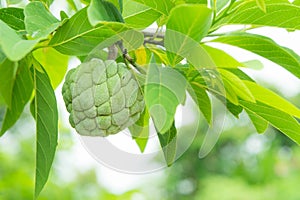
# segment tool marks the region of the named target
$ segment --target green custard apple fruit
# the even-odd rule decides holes
[[[70,114],[69,119],[70,123],[80,135],[91,136],[106,136],[117,133],[134,124],[140,117],[141,112],[143,112],[145,106],[143,97],[138,83],[130,70],[127,69],[125,63],[117,63],[112,60],[103,61],[95,58],[87,62],[82,63],[76,68],[69,71],[66,76],[62,91],[63,98],[67,109]]]

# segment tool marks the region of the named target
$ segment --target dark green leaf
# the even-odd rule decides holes
[[[23,30],[25,30],[24,20],[24,16],[23,9],[19,8],[15,8],[11,7],[9,8],[4,8],[0,9],[0,19],[12,28],[18,31]]]
[[[18,66],[18,63],[10,61],[11,60],[5,59],[5,61],[1,64],[0,65],[0,78],[1,82],[0,87],[0,93],[4,100],[6,104],[9,108],[11,108],[11,104],[13,88],[14,83],[17,70]]]
[[[50,80],[45,71],[40,71],[35,68],[33,73],[36,93],[35,98],[35,106],[36,132],[37,136],[36,147],[36,166],[35,189],[35,197],[37,197],[43,188],[47,181],[54,157],[56,150],[57,145],[58,127],[58,116],[57,105],[55,95],[53,90],[51,86]],[[35,63],[36,67],[42,68],[39,64]]]
[[[185,101],[186,79],[178,72],[168,67],[164,68],[159,68],[154,64],[150,64],[145,87],[145,97],[144,95],[146,105],[151,117],[158,132],[162,134],[169,130],[172,125],[177,106]]]
[[[33,81],[30,73],[29,68],[31,64],[30,58],[25,58],[19,62],[19,66],[18,69],[14,83],[12,97],[12,101],[11,108],[7,108],[0,135],[3,135],[7,130],[13,126],[20,116],[25,106],[29,100],[32,94],[33,88]]]
[[[246,33],[240,33],[236,34],[229,34],[218,38],[212,41],[224,43],[236,46],[247,50],[266,58],[283,67],[299,78],[300,78],[300,56],[291,50],[287,48],[280,46],[270,39],[266,37],[258,35]]]
[[[5,35],[7,37],[0,37],[0,45],[5,55],[12,61],[16,61],[20,60],[26,56],[34,47],[38,42],[38,40],[25,40],[21,39],[14,29],[10,28],[7,24],[0,20],[0,35],[3,36]]]
[[[43,3],[39,2],[31,2],[26,6],[24,11],[25,15],[25,25],[27,33],[33,38],[36,39],[40,39],[47,38],[49,34],[55,30],[60,24],[60,23],[45,7]]]
[[[110,21],[124,22],[122,16],[116,7],[111,3],[106,1],[100,0],[91,0],[91,2],[87,10],[89,22],[90,22],[92,26],[94,26],[98,24],[99,22]]]
[[[167,132],[163,134],[157,133],[164,155],[165,159],[167,165],[170,166],[174,163],[176,155],[177,143],[177,130],[175,126],[174,121],[172,125],[170,128]]]
[[[300,29],[300,17],[299,13],[300,11],[300,7],[292,4],[287,1],[277,0],[265,0],[266,12],[262,11],[262,7],[257,5],[256,1],[237,1],[233,9],[234,11],[230,12],[230,15],[222,19],[217,23],[215,27],[222,25],[233,24],[246,24],[267,26],[271,26],[284,28],[291,29]]]
[[[300,144],[300,124],[290,115],[282,111],[276,109],[267,105],[257,101],[257,104],[241,100],[240,105],[244,107],[244,109],[248,112],[256,115],[262,118],[267,121],[273,126],[279,130],[290,138],[298,144]]]
[[[98,46],[96,50],[100,50],[114,43],[119,40],[122,40],[126,43],[131,45],[130,47],[131,49],[138,48],[143,42],[143,34],[139,32],[129,29],[125,24],[116,22],[105,22],[104,24],[100,24],[94,27],[88,22],[87,13],[87,9],[85,8],[78,12],[73,16],[59,28],[54,36],[51,41],[49,45],[53,47],[60,52],[64,54],[70,55],[83,56],[89,54],[94,48]],[[102,44],[99,46],[97,45]]]

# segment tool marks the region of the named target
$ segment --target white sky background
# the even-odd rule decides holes
[[[145,175],[131,175],[119,173],[101,165],[92,158],[81,144],[79,135],[69,126],[73,130],[72,134],[76,144],[72,148],[72,152],[64,152],[62,151],[57,153],[57,158],[60,162],[55,166],[61,173],[61,181],[67,181],[75,177],[74,171],[73,169],[84,171],[88,169],[95,168],[97,172],[97,177],[101,185],[114,193],[121,193],[133,188],[141,187],[141,184],[151,183],[151,181],[162,179],[166,171],[161,171]],[[275,86],[288,98],[300,93],[300,80],[292,75],[288,72],[275,64],[265,59],[237,48],[226,45],[218,45],[224,50],[228,52],[240,61],[247,61],[253,59],[259,59],[264,65],[264,69],[255,71],[251,69],[245,70],[247,73],[260,83],[268,83]],[[251,31],[251,33],[256,33],[267,36],[275,40],[278,44],[290,48],[300,55],[300,31],[288,32],[282,29],[268,28],[262,28]],[[61,86],[56,91],[60,115],[64,123],[68,124],[68,114],[65,108],[62,96],[61,95]],[[114,142],[115,142],[124,147],[128,148],[128,151],[138,152],[137,146],[131,141],[118,140],[117,138]],[[6,146],[13,151],[15,141],[9,137],[5,135],[0,142],[1,144]],[[64,7],[63,2],[65,1],[55,1],[55,4],[51,7],[54,14],[59,18],[59,11]],[[73,59],[70,63],[70,68],[75,67],[80,63]],[[232,30],[232,27],[231,27],[226,30]]]

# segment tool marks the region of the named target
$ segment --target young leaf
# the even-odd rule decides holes
[[[150,7],[156,11],[167,16],[168,16],[172,8],[175,6],[172,0],[133,0],[141,4],[143,4]]]
[[[246,86],[248,87],[255,99],[267,105],[275,108],[282,111],[287,113],[288,114],[296,117],[300,119],[300,109],[295,106],[291,103],[286,100],[275,93],[253,82],[247,81],[243,81]]]
[[[24,11],[25,15],[25,25],[27,33],[33,38],[36,39],[42,39],[47,38],[47,36],[55,30],[56,30],[60,23],[45,7],[43,3],[39,2],[31,2],[26,6]]]
[[[207,33],[211,25],[212,19],[212,11],[204,5],[194,5],[184,4],[178,6],[174,8],[170,14],[166,27],[167,27],[164,44],[168,52],[168,56],[170,61],[173,65],[179,63],[182,57],[186,57],[195,67],[202,64],[207,65],[205,64],[214,65],[209,61],[205,62],[207,59],[207,53],[200,47],[198,43]],[[200,59],[202,62],[198,63]],[[202,56],[205,59],[201,59]]]
[[[5,59],[3,63],[0,64],[0,78],[1,82],[0,87],[0,93],[3,98],[3,99],[8,107],[11,108],[11,103],[13,88],[14,83],[17,70],[18,66],[18,63],[10,61],[11,60]]]
[[[175,126],[174,121],[170,128],[166,133],[162,134],[158,132],[158,136],[164,155],[164,156],[167,166],[171,166],[174,162],[176,156],[177,142],[177,130]]]
[[[28,54],[38,42],[38,40],[24,40],[20,38],[16,32],[1,20],[0,21],[0,35],[4,36],[5,35],[7,37],[0,37],[0,47],[1,45],[3,51],[8,58],[12,61],[16,61],[20,60]]]
[[[114,4],[111,3],[106,1],[100,0],[91,0],[91,2],[87,10],[88,17],[89,21],[93,27],[94,26],[96,25],[100,22],[109,21],[113,21],[124,22],[122,17],[120,13],[114,5]]]
[[[16,8],[11,7],[7,8],[4,8],[0,9],[0,20],[1,20],[7,24],[9,26],[14,29],[18,31],[25,30],[24,17],[23,9],[19,8]]]
[[[240,105],[244,107],[244,109],[248,112],[252,113],[262,118],[267,121],[273,126],[289,137],[299,145],[300,143],[300,124],[290,115],[282,111],[276,109],[260,102],[253,103],[241,100],[240,101]]]
[[[131,44],[131,48],[137,48],[143,44],[143,34],[137,31],[131,30],[123,23],[113,22],[106,22],[103,24],[98,24],[95,28],[88,22],[87,15],[87,9],[85,8],[78,12],[73,16],[59,28],[54,36],[50,42],[49,45],[53,47],[60,52],[64,54],[70,55],[83,56],[88,54],[96,47],[101,43],[101,48],[97,48],[97,50],[107,47],[119,40],[122,40],[128,44]]]
[[[246,110],[246,114],[247,113],[249,117],[256,129],[258,133],[264,133],[268,127],[268,122],[266,120],[259,116],[254,113],[250,112],[251,111]]]
[[[36,132],[37,136],[36,147],[36,166],[35,189],[35,197],[37,197],[43,188],[48,178],[50,170],[52,164],[56,149],[57,145],[58,125],[58,116],[57,105],[55,95],[53,90],[51,86],[50,80],[45,71],[41,72],[35,68],[34,69],[33,74],[34,78],[35,96],[35,106]],[[40,68],[42,66],[37,66]]]
[[[251,102],[255,103],[255,99],[252,94],[251,92],[244,83],[239,77],[233,74],[226,70],[220,69],[218,70],[222,76],[224,83],[228,83],[232,88],[232,89],[236,95],[245,100]]]
[[[209,55],[212,59],[216,66],[220,68],[235,68],[243,66],[243,64],[239,62],[231,56],[222,50],[209,46],[205,45],[201,45]]]
[[[239,33],[235,34],[229,34],[225,36],[222,36],[212,41],[233,45],[247,50],[257,54],[268,59],[281,66],[299,78],[300,78],[300,56],[291,50],[287,48],[280,46],[270,39],[266,37],[254,34],[244,33]]]
[[[264,12],[266,13],[266,5],[265,0],[256,0],[256,3],[259,8]]]
[[[150,64],[145,87],[145,97],[144,95],[146,105],[153,120],[157,131],[163,134],[170,129],[171,125],[172,125],[177,106],[185,101],[186,80],[181,74],[174,70],[168,67],[164,68],[159,68],[154,64]]]
[[[54,0],[29,0],[32,2],[41,2],[48,6],[48,7],[52,4]]]
[[[56,51],[55,49],[51,48],[42,48],[44,49],[39,49],[33,52],[33,55],[38,62],[43,66],[49,77],[51,81],[52,87],[55,88],[60,84],[63,79],[68,67],[69,56],[64,55]]]
[[[132,27],[137,28],[145,28],[149,26],[157,20],[162,14],[143,4],[138,3],[133,0],[124,0],[124,9],[122,15],[126,24]]]
[[[141,115],[140,119],[133,125],[129,127],[129,129],[133,138],[136,142],[139,147],[141,152],[144,152],[146,145],[148,141],[149,133],[149,123],[150,117],[147,109],[144,109],[143,113]]]
[[[268,9],[266,13],[262,11],[255,1],[237,1],[235,5],[229,15],[220,20],[214,27],[218,27],[222,25],[233,24],[243,24],[267,26],[271,26],[290,29],[300,29],[300,15],[298,14],[300,11],[300,7],[292,4],[287,1],[277,0],[265,0],[265,5]]]
[[[16,75],[13,87],[11,107],[6,109],[5,117],[2,126],[1,130],[0,135],[2,135],[10,128],[14,125],[22,113],[25,106],[29,100],[32,94],[33,88],[33,81],[29,69],[31,65],[30,62],[31,64],[30,58],[25,58],[19,62],[19,66]]]

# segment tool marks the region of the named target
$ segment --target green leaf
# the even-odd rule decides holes
[[[259,70],[263,69],[264,66],[262,62],[258,60],[250,60],[248,61],[242,62],[242,66],[250,69]]]
[[[26,6],[24,11],[25,15],[25,25],[27,33],[33,38],[36,39],[42,39],[47,38],[49,34],[56,30],[60,23],[45,7],[43,3],[39,2],[31,2]]]
[[[256,3],[259,8],[264,12],[266,13],[266,5],[265,0],[256,0]]]
[[[41,72],[34,68],[34,72],[33,74],[34,78],[35,96],[35,106],[36,132],[37,136],[36,147],[36,166],[35,189],[35,197],[37,197],[43,188],[48,178],[49,174],[56,150],[57,145],[58,129],[58,116],[57,105],[55,95],[50,82],[49,78],[45,72]],[[36,67],[41,68],[41,65]]]
[[[54,0],[30,0],[30,2],[41,2],[48,6],[48,7],[52,4]]]
[[[240,105],[244,107],[244,109],[248,111],[246,112],[252,113],[262,118],[267,121],[273,126],[289,137],[299,145],[300,143],[300,125],[295,118],[294,118],[290,115],[267,105],[257,101],[257,104],[241,100]]]
[[[18,66],[18,63],[10,61],[11,60],[5,59],[3,63],[1,64],[0,65],[0,78],[1,82],[0,87],[0,93],[3,98],[3,99],[8,107],[11,108],[11,104],[13,88],[14,83]]]
[[[175,5],[174,4],[171,0],[133,0],[141,4],[143,4],[150,7],[156,11],[168,16],[171,10]]]
[[[19,8],[16,8],[10,7],[8,8],[4,8],[0,9],[0,20],[1,20],[7,24],[9,26],[14,29],[18,31],[25,30],[24,20],[24,16],[23,9]]]
[[[12,61],[16,61],[20,60],[26,56],[34,47],[38,42],[38,40],[24,40],[20,38],[16,32],[1,20],[0,21],[0,35],[4,35],[7,37],[0,37],[0,47],[1,45],[3,51],[8,58]]]
[[[30,58],[25,58],[19,62],[19,65],[13,87],[11,107],[6,109],[5,117],[2,126],[1,130],[0,135],[2,135],[10,128],[14,125],[19,118],[25,106],[29,100],[32,94],[33,88],[33,81],[29,69],[31,65],[31,63]]]
[[[299,78],[300,78],[300,56],[291,50],[287,48],[280,46],[270,39],[266,37],[258,35],[245,33],[238,33],[236,34],[229,34],[225,36],[222,36],[212,41],[219,42],[236,46],[247,50],[266,58],[281,66]]]
[[[174,163],[176,155],[177,143],[177,130],[174,123],[173,123],[170,128],[166,133],[162,134],[158,132],[158,136],[164,155],[164,156],[167,166],[171,166]]]
[[[224,83],[228,82],[227,83],[232,87],[232,89],[236,95],[245,100],[251,102],[255,103],[255,99],[251,92],[245,84],[239,77],[228,71],[227,70],[219,69],[219,71],[222,76]]]
[[[91,2],[87,10],[88,17],[89,21],[93,27],[94,26],[96,25],[100,22],[109,21],[113,21],[124,22],[122,17],[120,13],[114,5],[114,4],[111,3],[106,1],[100,0],[91,0]]]
[[[6,2],[8,6],[14,4],[18,4],[22,2],[22,0],[6,0]]]
[[[200,40],[207,34],[212,22],[212,11],[204,5],[197,5],[183,4],[174,8],[170,14],[166,27],[167,27],[164,44],[167,50],[169,59],[172,65],[179,63],[182,57],[186,57],[190,63],[192,63],[196,68],[200,65],[214,65],[208,57],[206,52],[199,44]]]
[[[169,130],[172,125],[177,106],[185,101],[185,97],[186,81],[182,75],[176,71],[168,67],[163,68],[159,68],[154,64],[150,64],[145,87],[145,97],[144,95],[146,105],[153,120],[157,131],[163,134]]]
[[[158,12],[143,4],[138,3],[133,0],[124,0],[124,9],[122,15],[127,25],[128,25],[135,28],[145,28],[149,26],[157,20],[161,15],[162,14]]]
[[[144,110],[139,119],[135,124],[129,127],[129,129],[133,138],[134,138],[141,152],[144,152],[146,146],[148,141],[149,133],[149,123],[150,117],[147,109],[144,109]]]
[[[246,110],[246,114],[247,113],[249,117],[256,129],[258,133],[264,133],[268,127],[268,122],[266,120],[259,116],[254,113],[250,112],[251,111]]]
[[[240,78],[242,80],[246,80],[250,81],[255,82],[253,79],[244,72],[241,70],[237,68],[226,68],[226,70],[234,74]]]
[[[300,109],[295,106],[291,103],[286,100],[275,93],[253,82],[247,81],[243,81],[246,86],[248,87],[255,99],[267,105],[275,108],[282,111],[287,113],[288,114],[296,117],[300,119]]]
[[[229,4],[228,3],[231,1],[229,0],[214,0],[215,4],[215,8],[217,13],[224,9],[225,6]]]
[[[299,5],[300,7],[300,0],[296,0],[292,3],[295,5]]]
[[[55,88],[60,84],[63,79],[68,67],[69,56],[64,55],[56,51],[55,49],[51,48],[42,48],[44,49],[39,49],[33,52],[33,55],[38,62],[43,66],[49,77],[50,78],[52,87]]]
[[[235,68],[243,66],[243,64],[242,64],[235,59],[231,56],[222,50],[205,45],[202,45],[202,46],[212,59],[216,66],[222,68]]]
[[[143,34],[139,32],[132,30],[122,23],[114,22],[106,22],[98,25],[94,27],[88,22],[87,15],[87,9],[85,8],[78,12],[73,16],[59,28],[54,36],[50,42],[49,45],[53,47],[60,52],[64,54],[70,55],[83,56],[89,54],[92,50],[98,46],[97,51],[101,49],[111,45],[117,41],[122,40],[126,43],[131,45],[131,49],[137,48],[143,44]],[[99,47],[99,43],[101,46]]]
[[[256,1],[237,1],[234,7],[228,16],[220,20],[215,26],[216,28],[222,25],[233,24],[246,24],[267,26],[271,26],[290,29],[300,29],[300,17],[299,13],[300,11],[300,7],[292,4],[287,1],[277,0],[265,0],[266,12],[262,11],[261,7],[265,7],[263,5],[259,6],[257,5]]]

